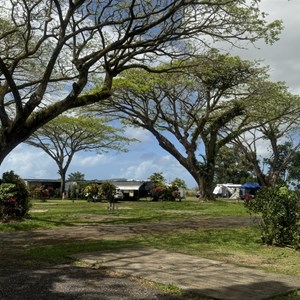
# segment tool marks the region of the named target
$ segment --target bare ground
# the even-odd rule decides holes
[[[196,218],[172,220],[156,222],[142,223],[118,224],[105,224],[89,226],[84,226],[60,227],[49,230],[42,230],[20,231],[11,233],[0,232],[1,248],[5,249],[14,245],[24,247],[37,244],[49,244],[63,242],[85,240],[118,239],[125,239],[146,234],[151,234],[171,232],[186,230],[203,230],[217,228],[232,228],[248,226],[254,223],[249,217],[224,217],[222,218],[214,218],[200,219]]]

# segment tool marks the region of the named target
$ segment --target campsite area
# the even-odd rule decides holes
[[[67,200],[51,200],[44,202],[34,200],[31,209],[31,218],[18,222],[2,223],[0,229],[0,235],[4,245],[1,249],[1,257],[6,257],[6,260],[1,260],[2,269],[20,266],[24,268],[47,267],[53,267],[59,265],[74,265],[75,261],[73,255],[98,251],[113,251],[143,247],[148,247],[206,258],[281,274],[290,275],[300,278],[298,265],[300,264],[298,251],[288,248],[269,247],[262,245],[258,229],[249,216],[242,202],[229,201],[201,202],[194,199],[188,199],[181,202],[149,201],[128,202],[124,201],[118,203],[115,212],[107,211],[107,202],[99,202],[95,203],[79,200],[75,201]],[[173,286],[163,286],[155,285],[155,288],[162,289],[165,293],[179,296],[185,294],[180,288]],[[299,299],[299,291],[281,299]],[[153,284],[145,281],[146,286]]]

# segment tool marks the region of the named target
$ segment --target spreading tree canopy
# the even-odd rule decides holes
[[[269,187],[273,187],[284,180],[287,174],[289,167],[293,161],[295,156],[300,148],[299,132],[300,122],[300,97],[292,94],[288,92],[287,87],[281,82],[272,85],[272,90],[269,89],[271,97],[265,104],[257,107],[256,111],[252,111],[252,123],[253,128],[236,137],[233,142],[243,154],[248,163],[252,168],[261,185]]]
[[[207,1],[189,0],[160,0],[146,1],[128,0],[124,1],[114,0],[72,0],[68,1],[46,0],[27,1],[23,0],[0,0],[0,163],[19,144],[24,141],[39,128],[68,109],[74,108],[101,101],[110,97],[113,78],[127,69],[140,67],[148,70],[161,59],[167,60],[189,57],[210,43],[216,41],[228,41],[235,44],[237,40],[254,42],[261,38],[270,43],[277,39],[281,29],[280,21],[268,23],[258,6],[259,0],[246,1],[242,0],[211,0]],[[91,88],[94,81],[101,87],[95,94],[85,94],[85,88]]]
[[[259,105],[264,107],[261,101],[265,102],[270,95],[260,89],[256,82],[262,82],[266,80],[267,76],[264,69],[249,61],[244,61],[239,58],[221,54],[215,51],[211,51],[206,55],[199,56],[187,64],[194,66],[176,73],[172,73],[167,76],[163,74],[150,74],[146,72],[134,70],[124,73],[123,77],[115,82],[114,96],[106,104],[106,111],[119,116],[134,126],[139,126],[151,132],[157,140],[160,146],[172,155],[193,177],[200,187],[203,198],[212,198],[215,163],[219,151],[235,137],[247,129],[251,120],[258,116],[258,113],[251,115],[246,112],[251,111]]]

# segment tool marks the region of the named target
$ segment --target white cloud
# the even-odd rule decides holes
[[[98,154],[92,153],[94,154],[88,154],[88,156],[84,155],[83,154],[83,153],[78,154],[74,155],[74,160],[73,158],[72,163],[73,167],[85,167],[85,168],[89,167],[93,167],[97,165],[97,166],[110,164],[114,162],[115,160],[115,158],[113,156],[104,154]]]
[[[189,186],[194,187],[196,184],[194,180],[188,172],[169,154],[160,156],[160,153],[156,154],[151,152],[144,154],[136,160],[131,160],[129,164],[128,163],[119,170],[117,174],[116,172],[113,177],[122,177],[130,179],[137,179],[146,180],[151,175],[156,172],[161,172],[167,181],[168,183],[178,177],[186,181]]]
[[[242,50],[232,49],[232,54],[239,55],[245,59],[256,60],[263,60],[264,64],[269,65],[270,69],[271,80],[276,81],[285,81],[290,89],[292,93],[300,93],[300,87],[299,78],[300,66],[299,53],[300,43],[299,34],[296,29],[300,27],[300,19],[297,12],[300,11],[300,1],[292,0],[294,1],[278,0],[270,0],[266,1],[261,1],[260,8],[269,14],[268,21],[279,19],[283,21],[284,29],[280,36],[280,40],[271,45],[267,45],[262,41],[258,43],[256,48],[250,46],[247,50]]]
[[[8,155],[2,164],[0,169],[2,173],[8,171],[12,170],[18,175],[24,178],[47,178],[51,177],[58,178],[57,170],[56,165],[54,161],[49,160],[47,154],[32,147],[29,147],[25,145],[20,145],[12,152]]]
[[[146,130],[145,129],[133,127],[131,126],[127,126],[125,129],[125,133],[124,135],[129,138],[136,139],[141,142],[148,142],[152,140],[152,136],[150,132]]]

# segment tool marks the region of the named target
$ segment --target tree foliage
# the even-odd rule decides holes
[[[200,187],[203,198],[212,199],[215,160],[219,151],[234,138],[252,126],[250,121],[252,116],[247,113],[258,105],[270,95],[264,90],[259,89],[256,83],[265,81],[267,77],[264,69],[249,61],[244,61],[239,58],[221,54],[216,51],[211,51],[205,55],[200,56],[187,63],[188,69],[183,68],[180,72],[172,73],[167,76],[160,74],[149,74],[143,71],[136,70],[125,73],[123,77],[116,81],[114,86],[115,90],[114,97],[107,102],[107,111],[117,115],[133,126],[139,126],[151,132],[158,141],[160,146],[174,156],[178,161],[193,177]]]
[[[29,197],[29,193],[25,184],[23,180],[17,175],[12,171],[3,173],[2,178],[0,181],[0,219],[8,220],[14,218],[19,218],[26,217],[28,214],[30,206]]]
[[[291,185],[295,187],[296,189],[300,189],[300,153],[298,150],[293,157],[288,168],[287,182]]]
[[[78,171],[74,172],[73,172],[69,174],[67,179],[69,180],[67,181],[83,181],[85,176],[84,174]]]
[[[115,202],[116,204],[115,194],[116,196],[116,186],[112,183],[108,181],[106,181],[102,183],[99,190],[101,197],[102,198],[106,199],[109,203],[109,205],[108,209],[112,211],[114,211],[116,207]]]
[[[173,186],[178,187],[176,188],[181,188],[185,189],[187,188],[187,184],[186,183],[183,179],[179,178],[175,178],[170,184]]]
[[[91,183],[85,186],[83,191],[84,195],[87,200],[92,201],[96,200],[100,198],[100,185],[96,183]]]
[[[214,180],[215,184],[222,183],[226,183],[241,184],[251,180],[255,175],[253,171],[253,167],[246,159],[242,151],[236,146],[223,146],[220,150],[216,158],[215,175]]]
[[[166,180],[162,173],[163,172],[154,172],[153,174],[148,177],[148,180],[152,182],[152,183],[165,184],[166,182]]]
[[[108,181],[104,181],[100,186],[100,187],[99,191],[103,198],[107,200],[109,203],[114,202],[114,197],[116,190],[116,186],[110,182]]]
[[[259,190],[254,198],[247,199],[245,204],[249,212],[252,214],[262,216],[257,219],[261,230],[261,236],[263,243],[270,245],[278,245],[282,246],[291,245],[295,246],[296,248],[300,248],[300,230],[298,222],[300,215],[300,200],[298,192],[288,190],[286,187],[277,187],[275,188],[267,188]]]
[[[286,174],[300,146],[300,142],[298,134],[300,122],[300,97],[292,94],[287,91],[287,87],[282,83],[275,83],[268,85],[271,97],[261,105],[257,113],[254,109],[249,113],[253,127],[246,132],[234,139],[234,143],[243,154],[248,163],[251,165],[261,185],[271,187],[281,183],[286,180]],[[263,144],[263,152],[261,150]]]
[[[168,185],[161,183],[155,183],[153,186],[152,190],[151,188],[150,194],[153,198],[153,201],[159,201],[157,200],[168,201],[174,201],[178,198],[180,200],[181,200],[181,196],[180,198],[178,187],[173,185]]]
[[[126,69],[139,67],[149,70],[162,59],[186,58],[193,55],[200,49],[215,41],[227,41],[233,44],[238,40],[255,43],[259,38],[271,43],[277,39],[282,27],[278,20],[268,24],[264,13],[260,11],[256,0],[249,2],[231,0],[201,1],[171,0],[153,1],[85,0],[71,1],[41,0],[32,1],[14,0],[0,0],[0,158],[0,162],[19,144],[25,140],[39,128],[59,115],[69,109],[83,106],[104,100],[111,96],[112,80]],[[94,85],[101,86],[95,93],[86,94],[86,89]]]

